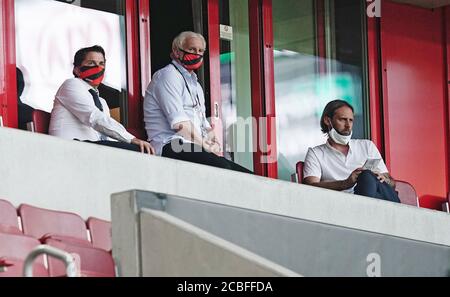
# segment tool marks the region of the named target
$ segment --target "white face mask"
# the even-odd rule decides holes
[[[347,145],[349,142],[352,136],[352,130],[349,135],[343,135],[338,132],[332,127],[332,128],[328,133],[329,136],[335,143],[343,145]]]

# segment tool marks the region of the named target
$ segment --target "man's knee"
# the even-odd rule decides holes
[[[374,173],[369,170],[363,170],[358,177],[356,185],[354,189],[355,194],[377,198],[380,198],[378,194],[378,180],[374,174]]]
[[[377,181],[377,179],[375,175],[372,171],[368,170],[363,170],[359,176],[358,175],[357,183],[366,182],[372,182]]]

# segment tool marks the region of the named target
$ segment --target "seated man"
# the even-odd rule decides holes
[[[304,165],[304,183],[310,185],[357,194],[370,197],[396,202],[400,202],[397,193],[394,191],[395,183],[392,177],[390,176],[378,150],[372,141],[361,139],[351,139],[352,133],[354,114],[353,107],[348,103],[342,100],[335,100],[328,103],[325,108],[321,117],[320,123],[322,132],[329,135],[326,143],[309,149],[307,153]],[[362,168],[367,159],[380,159],[377,167],[373,172]]]
[[[82,48],[75,54],[73,73],[75,77],[65,81],[59,89],[55,97],[49,128],[49,134],[67,139],[76,139],[103,145],[121,148],[145,153],[154,154],[154,149],[148,142],[138,139],[131,134],[119,123],[110,116],[108,105],[104,99],[99,97],[98,88],[103,79],[104,75],[106,62],[104,49],[98,45],[86,48]]]
[[[206,43],[202,35],[192,32],[182,32],[173,40],[171,57],[172,62],[154,74],[153,78],[146,91],[144,102],[144,119],[148,136],[151,143],[155,148],[157,154],[165,157],[193,162],[223,168],[249,173],[253,173],[241,166],[219,156],[221,148],[215,137],[213,130],[207,120],[205,113],[205,102],[203,90],[197,80],[197,76],[194,71],[200,68],[203,62],[203,56],[206,47]]]

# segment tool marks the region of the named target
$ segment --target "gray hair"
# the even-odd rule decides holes
[[[205,47],[206,47],[206,42],[204,38],[201,34],[195,32],[189,31],[183,31],[185,32],[181,32],[178,36],[177,35],[174,39],[172,43],[172,50],[183,49],[183,45],[186,40],[186,39],[193,38],[197,38],[201,39]]]

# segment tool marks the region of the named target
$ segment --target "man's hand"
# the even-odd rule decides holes
[[[155,151],[153,147],[147,141],[141,140],[137,138],[135,138],[131,140],[131,143],[139,146],[142,153],[147,153],[153,155],[155,154]]]
[[[378,179],[381,183],[386,183],[392,187],[395,188],[395,182],[393,178],[388,174],[390,173],[382,173],[374,172],[374,173]]]
[[[209,130],[208,128],[208,133],[206,139],[204,139],[204,141],[203,145],[204,149],[217,155],[220,155],[221,151],[222,153],[222,148],[221,144],[217,141],[214,130],[214,125],[212,125],[212,126]]]
[[[216,142],[205,141],[204,146],[203,146],[206,151],[211,152],[219,156],[222,151],[220,144]]]
[[[356,183],[359,176],[364,169],[362,168],[358,168],[354,170],[345,181],[345,186],[347,189],[353,187]]]
[[[346,190],[354,186],[356,183],[359,176],[363,171],[363,168],[357,168],[349,175],[347,179],[343,180],[329,181],[322,181],[321,182],[320,177],[310,176],[304,178],[304,183],[310,185],[324,188],[328,189],[341,191]]]
[[[384,175],[377,172],[373,172],[376,176],[378,180],[382,183],[386,182],[387,180],[386,176],[384,176]]]
[[[210,142],[219,144],[220,147],[220,144],[217,139],[214,131],[214,124],[211,124],[211,128],[209,130],[208,128],[207,134],[207,138],[206,136],[207,141],[211,141]]]

